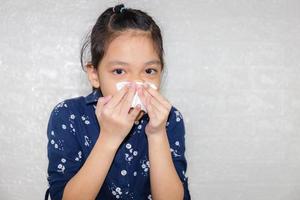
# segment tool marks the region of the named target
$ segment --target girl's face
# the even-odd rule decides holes
[[[154,48],[152,39],[142,31],[128,30],[117,37],[110,43],[104,56],[98,67],[98,70],[91,68],[87,70],[91,84],[98,89],[99,85],[104,96],[113,95],[117,92],[116,83],[123,81],[131,81],[150,82],[155,84],[159,90],[162,71],[161,63],[159,57]]]

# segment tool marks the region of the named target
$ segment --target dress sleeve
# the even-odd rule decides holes
[[[183,117],[181,113],[174,107],[172,107],[170,115],[169,120],[167,123],[167,128],[168,136],[172,158],[175,167],[178,175],[179,175],[181,181],[182,181],[184,188],[184,200],[189,200],[191,199],[190,194],[188,187],[188,178],[186,174],[187,168],[187,161],[185,155],[185,127]]]
[[[47,149],[48,161],[49,159],[48,168],[48,175],[47,179],[49,184],[49,190],[50,196],[52,200],[58,200],[62,199],[63,193],[64,188],[67,183],[77,172],[80,168],[82,164],[82,151],[77,139],[76,138],[76,133],[77,129],[75,121],[77,116],[75,116],[70,108],[71,107],[70,103],[62,102],[55,106],[50,115],[47,130],[47,136],[48,140]]]

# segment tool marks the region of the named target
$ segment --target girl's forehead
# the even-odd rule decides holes
[[[138,29],[128,29],[126,30],[125,30],[119,33],[119,35],[123,35],[126,36],[124,35],[131,36],[145,36],[149,37],[151,34],[151,32]]]
[[[149,42],[153,43],[153,41],[151,37],[151,35],[144,31],[124,31],[126,32],[121,32],[110,42],[109,46],[113,45],[116,43],[118,43],[118,45],[122,45],[123,44],[125,45],[130,42]]]
[[[150,59],[147,57],[157,57],[157,52],[155,48],[154,44],[151,38],[144,36],[136,36],[120,35],[120,36],[114,39],[108,46],[105,53],[107,57],[118,57],[135,58],[133,57],[145,58]]]

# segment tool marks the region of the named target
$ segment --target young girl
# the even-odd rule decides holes
[[[104,11],[97,20],[92,30],[89,40],[83,45],[81,53],[81,64],[87,49],[90,50],[91,62],[82,65],[86,71],[93,90],[89,95],[68,99],[57,104],[51,113],[47,129],[48,141],[48,179],[50,196],[52,200],[61,199],[81,200],[98,199],[104,200],[117,199],[133,199],[137,200],[156,199],[177,200],[190,199],[187,175],[186,177],[187,164],[185,156],[185,128],[183,118],[180,112],[166,99],[159,93],[161,78],[164,69],[163,52],[163,44],[160,29],[151,17],[146,13],[140,10],[127,8],[121,4]],[[141,105],[131,106],[133,98],[137,94],[146,109],[141,111]],[[116,84],[125,80],[130,83],[118,91]],[[148,85],[157,85],[157,90]],[[135,84],[140,81],[144,84]]]

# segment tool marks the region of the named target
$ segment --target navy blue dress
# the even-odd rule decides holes
[[[48,166],[48,178],[50,196],[52,200],[57,200],[62,198],[64,188],[67,183],[81,168],[91,151],[100,133],[100,128],[95,114],[95,110],[98,98],[102,96],[101,91],[95,90],[85,97],[84,96],[67,99],[57,104],[52,111],[49,120],[47,130],[48,144],[47,146],[49,163]],[[145,126],[150,119],[147,113],[137,122],[135,122],[129,134],[124,140],[117,151],[110,169],[98,194],[96,199],[101,200],[122,199],[147,200],[152,199],[150,188],[150,175],[149,177],[150,166],[148,154],[148,144],[147,137],[145,133]],[[173,163],[184,187],[184,200],[190,199],[188,184],[188,178],[185,173],[187,169],[187,162],[185,156],[185,129],[183,116],[173,105],[168,118],[166,127]]]

